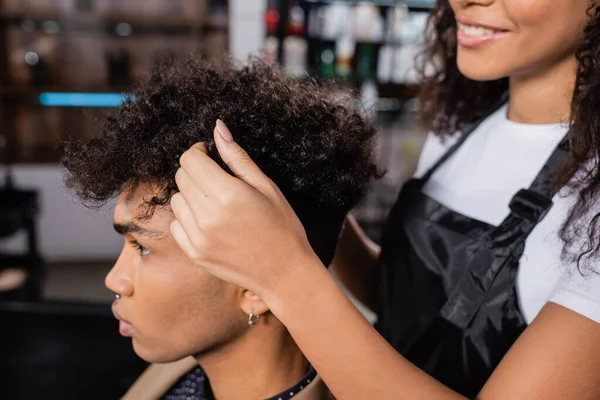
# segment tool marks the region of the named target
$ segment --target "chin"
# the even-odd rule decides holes
[[[154,347],[150,348],[141,344],[133,337],[132,342],[134,352],[142,359],[150,363],[168,363],[177,361],[182,359],[188,356],[190,354],[182,354],[162,348]]]
[[[481,82],[498,80],[510,76],[506,68],[503,68],[497,65],[490,66],[490,63],[487,63],[479,57],[469,57],[461,56],[459,51],[457,59],[457,66],[460,72],[466,77],[472,80]]]

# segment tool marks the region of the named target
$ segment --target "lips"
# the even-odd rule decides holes
[[[461,25],[478,28],[486,29],[491,31],[500,32],[505,32],[509,30],[508,28],[501,26],[503,24],[499,23],[485,22],[472,18],[460,15],[456,16],[457,24]]]
[[[460,45],[466,47],[474,47],[500,39],[506,36],[510,32],[507,30],[490,24],[486,24],[464,17],[457,17],[457,40]]]
[[[111,308],[113,313],[113,314],[118,321],[119,319],[119,331],[122,336],[124,336],[129,337],[133,335],[134,329],[132,325],[128,322],[121,318],[117,311],[116,310],[115,304],[114,302]]]

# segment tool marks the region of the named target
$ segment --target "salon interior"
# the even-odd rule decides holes
[[[119,103],[145,67],[162,54],[182,59],[192,52],[208,59],[227,54],[241,61],[252,55],[281,66],[285,72],[298,79],[332,80],[358,97],[365,110],[374,117],[379,133],[377,148],[378,164],[387,172],[353,214],[372,240],[379,241],[385,218],[397,196],[401,183],[413,174],[425,135],[416,112],[419,81],[411,61],[420,51],[428,11],[434,0],[133,0],[0,0],[0,399],[116,399],[122,395],[148,365],[135,354],[128,339],[120,336],[110,307],[115,295],[104,286],[104,279],[122,249],[123,239],[113,231],[111,208],[88,209],[64,186],[59,142],[66,139],[84,139],[93,135],[95,118]],[[363,309],[368,318],[375,318]]]

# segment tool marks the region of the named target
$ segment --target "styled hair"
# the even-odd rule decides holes
[[[90,140],[65,142],[62,163],[67,168],[66,183],[88,207],[101,206],[131,185],[153,183],[158,185],[160,191],[146,202],[149,210],[168,204],[172,195],[178,190],[174,179],[180,155],[197,142],[206,142],[209,156],[230,172],[219,156],[213,138],[213,130],[217,119],[222,119],[231,131],[236,141],[279,187],[304,225],[311,245],[324,264],[328,265],[333,257],[345,215],[364,198],[372,181],[380,175],[374,159],[375,127],[358,110],[355,103],[345,103],[331,88],[309,80],[298,81],[257,60],[251,60],[244,66],[236,66],[232,61],[208,62],[192,58],[184,62],[170,61],[156,64],[123,104],[108,112],[102,120],[99,134]]]

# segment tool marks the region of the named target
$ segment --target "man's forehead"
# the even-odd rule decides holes
[[[132,222],[143,227],[151,227],[154,229],[163,229],[168,231],[170,222],[175,218],[168,206],[154,207],[149,207],[149,202],[157,193],[156,187],[149,185],[138,185],[137,187],[124,190],[119,196],[114,211],[114,222],[118,224],[121,223],[128,223]]]
[[[138,189],[134,190],[124,190],[118,197],[114,212],[114,216],[115,222],[122,220],[135,220],[139,218],[144,201],[144,194]]]
[[[159,192],[157,185],[150,184],[146,183],[139,183],[137,184],[128,184],[121,192],[118,197],[118,203],[120,203],[127,208],[132,209],[138,208],[142,204],[158,194]]]

